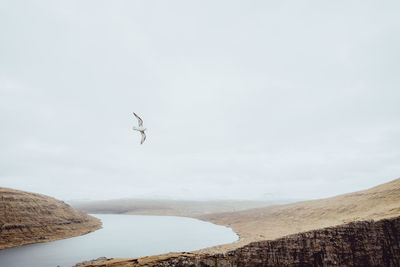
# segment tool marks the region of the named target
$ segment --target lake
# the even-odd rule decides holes
[[[9,267],[69,267],[79,262],[104,256],[108,258],[115,258],[120,257],[125,258],[147,256],[171,252],[190,251],[226,243],[231,243],[238,240],[238,236],[230,228],[186,217],[164,216],[120,215],[103,215],[95,214],[94,216],[100,218],[104,228],[82,236],[50,242],[32,244],[8,249],[0,250],[0,266]]]

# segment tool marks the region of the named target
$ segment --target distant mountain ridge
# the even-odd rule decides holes
[[[113,200],[81,201],[70,201],[71,206],[77,209],[93,214],[97,213],[110,214],[124,214],[147,215],[185,216],[191,217],[211,213],[230,212],[262,207],[284,203],[284,202],[237,200],[194,201],[188,200],[175,200],[163,199],[159,200],[155,199],[117,199]]]
[[[0,249],[39,242],[44,242],[76,236],[88,233],[101,228],[101,221],[80,211],[74,209],[64,202],[48,196],[7,188],[0,188]]]

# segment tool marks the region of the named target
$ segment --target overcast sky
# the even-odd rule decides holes
[[[166,1],[80,1],[30,1],[2,0],[0,4],[0,186],[37,192],[63,199],[104,199],[128,197],[194,199],[305,199],[324,197],[366,188],[400,177],[400,1]],[[132,115],[133,110],[141,116],[147,129],[147,141],[140,146],[140,134],[130,129],[138,123]]]

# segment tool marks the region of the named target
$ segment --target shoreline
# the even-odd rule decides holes
[[[1,202],[0,215],[0,250],[15,247],[37,243],[44,243],[83,235],[102,228],[102,224],[100,220],[85,213],[74,209],[64,202],[56,199],[52,197],[41,194],[7,188],[0,187],[0,198]]]
[[[42,243],[46,243],[60,240],[72,238],[86,235],[101,229],[103,229],[101,220],[99,226],[93,226],[93,229],[82,231],[80,232],[78,231],[75,233],[67,235],[68,234],[58,236],[56,237],[47,237],[46,235],[46,239],[42,239],[37,241],[30,241],[22,242],[16,245],[14,244],[9,245],[11,246],[2,246],[1,245],[0,250],[4,250],[14,248],[21,247],[34,244]]]

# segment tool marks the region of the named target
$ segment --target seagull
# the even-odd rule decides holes
[[[141,134],[142,136],[140,145],[141,144],[143,144],[146,138],[145,132],[146,128],[143,127],[143,121],[137,114],[133,112],[134,116],[138,119],[138,126],[140,127],[133,127],[133,130],[139,131]]]

